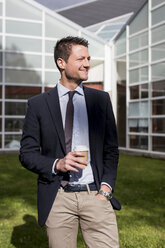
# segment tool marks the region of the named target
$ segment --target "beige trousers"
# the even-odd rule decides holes
[[[77,238],[78,228],[80,224],[80,226],[83,237],[85,243],[87,248],[117,248],[119,247],[117,226],[115,213],[109,201],[100,199],[96,197],[96,191],[86,192],[65,192],[61,187],[58,192],[50,213],[46,222],[46,226],[49,244],[50,248],[77,248]]]

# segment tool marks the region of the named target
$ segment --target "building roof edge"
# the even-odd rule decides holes
[[[148,1],[149,0],[145,0],[144,2],[138,9],[130,18],[122,28],[113,41],[115,42],[125,30],[127,25],[129,25],[135,18],[138,14]]]
[[[78,7],[83,5],[90,4],[88,3],[99,1],[97,0],[86,0],[86,1],[79,3],[71,5],[70,6],[59,9],[57,10],[58,11],[54,10],[56,13],[70,9]]]
[[[69,24],[71,27],[75,28],[78,32],[82,32],[83,30],[83,34],[84,33],[90,37],[97,40],[99,42],[100,42],[105,45],[106,43],[105,41],[93,33],[89,31],[85,28],[76,23],[54,11],[37,2],[33,0],[22,0],[25,2],[30,4],[35,7],[41,9],[39,10],[43,10],[50,15],[56,18],[62,22],[67,25]]]

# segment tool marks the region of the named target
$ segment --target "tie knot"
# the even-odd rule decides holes
[[[68,95],[69,93],[69,100],[72,100],[73,97],[76,92],[77,91],[69,91]]]

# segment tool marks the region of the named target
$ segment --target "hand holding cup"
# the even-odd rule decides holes
[[[78,145],[80,146],[75,146],[74,149],[74,151],[79,152],[82,154],[81,160],[82,159],[84,161],[88,162],[88,154],[89,148],[88,147],[83,145]]]

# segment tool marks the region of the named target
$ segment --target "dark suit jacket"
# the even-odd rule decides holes
[[[58,190],[60,186],[60,182],[62,178],[62,173],[57,175],[52,174],[52,166],[56,158],[63,158],[66,154],[64,133],[58,95],[57,86],[51,90],[47,92],[31,98],[28,102],[28,106],[23,129],[23,134],[21,142],[20,159],[22,165],[31,171],[38,174],[38,209],[39,225],[44,225],[56,196]],[[108,93],[84,87],[84,92],[86,101],[89,126],[89,138],[91,157],[91,164],[98,191],[102,181],[111,185],[114,191],[114,187],[116,178],[118,161],[118,149],[116,127],[112,107]]]

